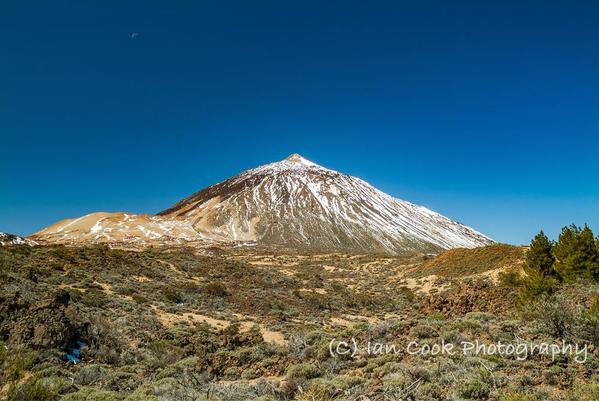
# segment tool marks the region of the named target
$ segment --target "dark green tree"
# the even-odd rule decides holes
[[[586,224],[579,235],[577,247],[577,261],[587,276],[594,279],[599,279],[599,251],[596,245],[596,240],[591,229]]]
[[[565,281],[572,281],[578,278],[590,278],[599,279],[599,251],[596,240],[591,229],[586,225],[582,229],[574,225],[563,228],[557,243],[554,248],[554,255],[556,259],[555,269]]]
[[[554,293],[558,286],[559,282],[557,278],[549,276],[545,276],[537,270],[529,269],[526,276],[521,281],[521,286],[517,294],[517,304],[524,305],[535,302]]]
[[[531,242],[528,252],[526,254],[526,270],[538,272],[543,277],[555,276],[556,273],[553,267],[555,259],[552,252],[553,247],[552,243],[542,230],[540,231]]]
[[[554,268],[553,244],[542,230],[533,239],[526,254],[525,266],[526,274],[523,278],[518,281],[521,286],[518,292],[518,303],[522,305],[537,301],[542,297],[549,295],[555,291],[558,283],[557,274]]]
[[[575,263],[573,255],[575,254],[577,246],[577,242],[580,232],[580,228],[575,225],[563,227],[553,250],[556,261],[554,267],[560,276],[565,280],[572,280],[579,273]]]

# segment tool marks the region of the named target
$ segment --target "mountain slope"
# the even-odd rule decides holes
[[[294,153],[284,160],[249,170],[223,182],[209,187],[185,199],[158,215],[165,217],[187,220],[200,232],[234,240],[255,241],[265,244],[282,244],[295,247],[306,247],[327,250],[333,249],[397,253],[415,251],[431,251],[460,247],[470,248],[491,243],[490,239],[474,230],[423,207],[391,197],[358,178],[327,169],[311,162]]]
[[[182,220],[161,218],[157,216],[129,214],[120,212],[114,213],[97,212],[89,214],[78,218],[62,220],[34,234],[32,238],[45,242],[64,243],[97,242],[120,243],[143,246],[158,243],[172,244],[173,245],[205,240],[188,222]]]
[[[261,166],[199,191],[155,216],[118,213],[95,213],[75,219],[64,220],[36,233],[32,238],[46,242],[116,242],[140,245],[224,242],[241,242],[325,251],[385,252],[393,254],[411,252],[432,252],[459,247],[471,248],[492,243],[491,239],[460,223],[451,220],[424,207],[391,197],[358,178],[327,169],[309,161],[296,153],[281,161]]]
[[[0,246],[21,245],[26,245],[30,246],[37,245],[34,241],[12,234],[0,232]]]

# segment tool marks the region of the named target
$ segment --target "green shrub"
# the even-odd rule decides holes
[[[101,308],[105,306],[108,302],[108,298],[107,298],[105,293],[101,290],[96,288],[89,288],[86,292],[82,293],[82,297],[81,302],[88,306],[92,307]]]
[[[326,401],[338,399],[338,395],[363,383],[363,379],[358,377],[346,376],[336,376],[329,378],[320,378],[310,381],[308,387],[296,398],[299,400],[306,400],[312,401],[316,400],[321,401]]]
[[[413,290],[406,286],[400,286],[399,289],[400,296],[404,297],[405,301],[412,302],[416,299],[416,295],[415,295]]]
[[[459,332],[470,331],[477,331],[482,329],[482,323],[477,320],[466,317],[452,322],[448,325],[448,329],[452,330],[453,329],[461,331]]]
[[[524,318],[528,319],[536,323],[539,330],[548,335],[562,339],[566,339],[574,337],[577,332],[586,320],[582,308],[577,305],[575,301],[564,294],[558,294],[550,298],[543,298],[537,302],[531,303],[521,309]]]
[[[516,392],[511,392],[509,393],[503,393],[500,397],[500,401],[537,401],[537,397],[536,397],[531,394]]]
[[[181,293],[178,289],[170,285],[163,288],[162,287],[161,293],[166,300],[175,303],[179,303],[183,302],[183,298]]]
[[[34,377],[19,385],[9,392],[7,399],[10,401],[53,401],[63,389],[69,386],[68,382],[64,379],[59,377],[50,377],[38,378]]]
[[[67,394],[61,398],[61,401],[117,401],[123,399],[117,392],[102,390],[88,388],[84,388],[74,393]]]
[[[460,396],[469,399],[487,399],[490,393],[491,389],[489,385],[477,379],[475,379],[470,381],[460,384],[458,388],[458,392]]]
[[[219,281],[214,281],[209,283],[204,286],[204,291],[208,294],[213,296],[222,297],[228,295],[227,289],[225,284],[223,282]]]
[[[294,398],[298,401],[333,401],[334,397],[330,395],[330,391],[328,389],[321,387],[317,387],[311,386],[306,390],[301,392]]]
[[[589,314],[594,318],[599,319],[599,294],[597,294],[593,299],[590,306],[589,310]]]
[[[0,370],[2,383],[5,383],[17,381],[24,377],[26,373],[33,365],[39,353],[32,351],[5,349],[4,343],[0,343],[0,355],[1,369]]]
[[[429,383],[424,383],[418,387],[415,394],[417,400],[428,401],[436,401],[441,399],[441,390],[439,384]]]
[[[440,312],[435,311],[428,314],[427,317],[428,320],[439,321],[443,321],[445,320],[445,316]]]
[[[260,376],[252,369],[244,369],[242,373],[241,374],[241,378],[245,380],[251,380],[256,378]]]
[[[89,332],[90,348],[89,353],[97,362],[113,364],[119,363],[123,354],[123,350],[124,346],[122,340],[122,335],[118,332],[109,319],[100,316],[93,319]]]
[[[538,300],[543,297],[553,294],[557,290],[558,282],[554,277],[546,277],[539,273],[532,271],[530,271],[526,277],[522,281],[522,285],[518,293],[518,304],[522,306]]]
[[[424,339],[438,336],[438,334],[433,326],[425,323],[421,323],[412,327],[410,330],[410,336],[420,339]]]
[[[138,294],[134,294],[131,296],[134,301],[139,304],[144,304],[148,302],[148,300],[145,296]]]
[[[234,337],[239,335],[241,327],[239,322],[237,321],[233,321],[224,329],[223,330],[223,334],[224,334],[229,337]]]
[[[151,355],[150,364],[153,368],[162,368],[174,363],[178,361],[182,358],[183,354],[183,350],[166,340],[158,340],[151,343],[146,347],[150,352]]]
[[[296,365],[292,366],[287,369],[287,377],[294,379],[308,379],[318,377],[321,373],[319,369],[314,365],[310,363],[303,363]]]
[[[429,366],[422,364],[418,365],[410,366],[406,369],[406,373],[411,377],[412,381],[420,380],[426,382],[430,381],[432,376],[434,372]]]
[[[499,273],[498,278],[500,286],[513,288],[518,287],[522,284],[522,276],[516,269],[510,269]]]
[[[225,378],[231,380],[236,380],[240,378],[241,374],[241,372],[239,368],[232,366],[226,368],[223,373],[224,377]]]
[[[74,379],[76,384],[81,385],[91,385],[101,381],[106,374],[107,368],[97,364],[87,364],[81,367],[76,373]]]
[[[570,390],[568,394],[569,398],[567,399],[574,401],[594,401],[599,400],[599,383],[595,381],[587,381],[579,380],[574,383]]]

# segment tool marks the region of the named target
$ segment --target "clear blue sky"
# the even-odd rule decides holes
[[[0,231],[29,234],[60,219],[97,211],[157,212],[199,189],[247,169],[298,152],[318,163],[362,178],[394,196],[430,207],[506,243],[525,243],[541,228],[554,237],[562,225],[587,222],[599,232],[599,1],[367,1],[298,2],[262,1],[1,1],[0,8]]]

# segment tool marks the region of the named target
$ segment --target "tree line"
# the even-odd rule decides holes
[[[550,240],[542,230],[532,240],[526,254],[525,265],[526,276],[522,277],[515,272],[509,272],[503,275],[502,282],[521,287],[519,294],[520,303],[528,303],[543,295],[552,293],[560,283],[569,283],[583,281],[599,282],[599,238],[595,237],[591,228],[587,225],[581,228],[575,225],[570,225],[562,229],[557,241]]]

